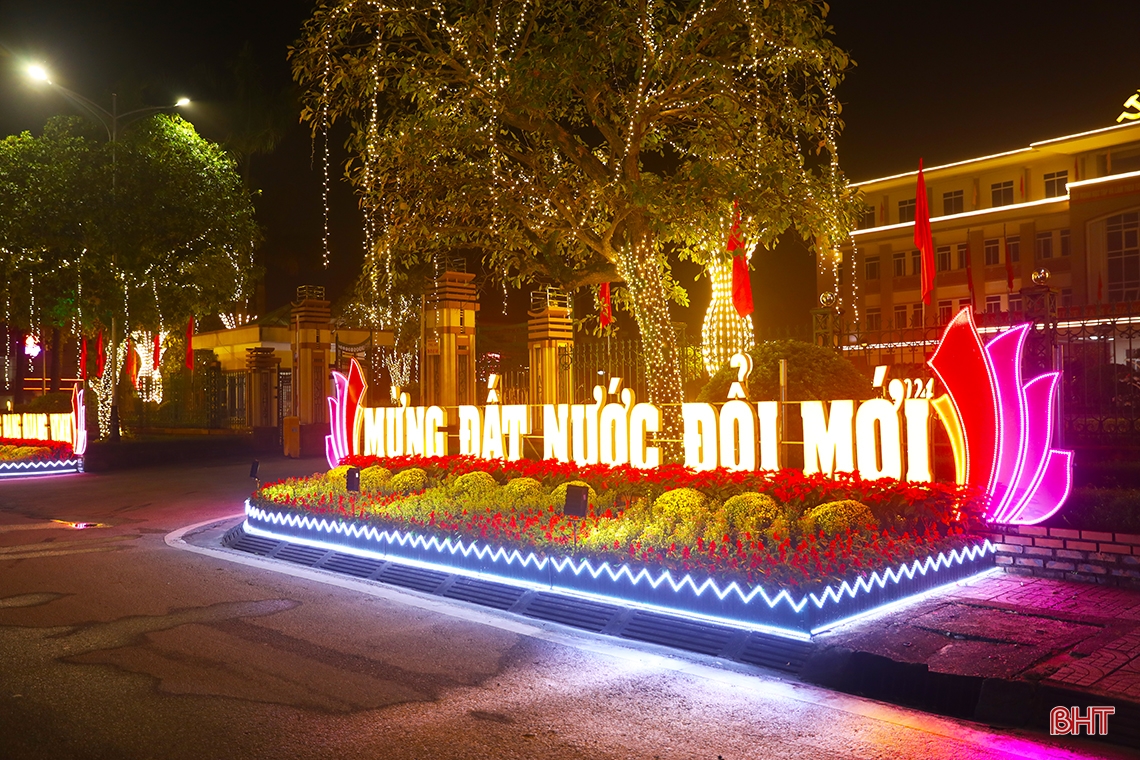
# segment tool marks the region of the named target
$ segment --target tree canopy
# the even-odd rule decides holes
[[[132,123],[112,146],[91,125],[78,118],[54,117],[38,137],[26,132],[0,140],[0,267],[5,275],[4,322],[29,329],[43,325],[73,327],[84,333],[108,326],[113,315],[126,327],[121,335],[132,329],[155,330],[184,323],[187,317],[243,309],[257,274],[252,257],[261,237],[250,198],[230,157],[221,147],[200,137],[191,124],[173,115],[156,115]]]
[[[747,244],[772,243],[785,229],[794,228],[826,256],[852,227],[854,204],[837,164],[835,141],[841,122],[833,90],[850,62],[831,41],[824,3],[807,0],[543,0],[465,0],[449,2],[341,0],[319,6],[293,53],[294,75],[308,90],[303,115],[325,139],[333,122],[345,118],[352,125],[347,173],[361,196],[373,293],[383,300],[386,276],[397,264],[460,248],[481,250],[491,266],[516,282],[542,280],[570,287],[613,280],[623,281],[643,340],[652,400],[662,404],[682,400],[676,339],[669,320],[668,299],[681,291],[669,274],[670,258],[686,255],[702,261],[723,248],[734,198],[740,205]]]

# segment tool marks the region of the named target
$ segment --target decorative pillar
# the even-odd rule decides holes
[[[838,315],[834,307],[837,300],[835,294],[829,291],[825,291],[818,296],[821,308],[811,309],[813,333],[813,343],[820,346],[835,347],[838,333]]]
[[[421,321],[421,394],[426,406],[436,405],[446,407],[479,403],[475,396],[476,383],[475,364],[475,315],[479,309],[473,274],[467,274],[463,261],[447,260],[423,299],[423,317]]]
[[[298,302],[293,304],[291,325],[293,362],[292,392],[293,400],[293,416],[297,418],[300,426],[300,456],[320,456],[324,451],[324,437],[328,434],[327,399],[331,392],[330,379],[332,330],[330,301],[324,300],[324,287],[302,286],[297,289]]]
[[[568,350],[573,344],[573,324],[570,317],[571,307],[570,295],[556,287],[531,292],[531,303],[528,315],[529,395],[532,415],[531,429],[536,430],[540,428],[539,408],[546,404],[569,403],[571,398],[560,399],[558,394],[560,374],[566,374],[561,386],[570,389],[569,368],[562,369],[559,365],[559,353]]]
[[[259,450],[271,448],[277,441],[278,433],[278,389],[277,385],[280,361],[271,347],[252,347],[246,349],[247,384],[246,389],[246,425],[252,429],[255,443]]]

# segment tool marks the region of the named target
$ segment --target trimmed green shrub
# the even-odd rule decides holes
[[[526,477],[520,477],[509,480],[503,487],[505,494],[510,497],[515,499],[537,497],[545,494],[545,490],[540,482],[534,478]]]
[[[770,495],[751,492],[733,496],[725,501],[722,508],[730,533],[743,537],[746,533],[755,538],[760,536],[781,514],[781,507]]]
[[[868,399],[874,394],[870,379],[859,371],[853,363],[832,349],[797,340],[778,340],[759,343],[749,353],[753,360],[753,368],[748,381],[749,397],[754,400],[779,400],[779,359],[787,359],[789,400],[798,401],[816,399]],[[713,375],[697,397],[700,402],[724,402],[731,384],[736,379],[737,370],[726,366]]]
[[[360,485],[362,493],[371,493],[381,491],[388,486],[392,476],[391,472],[387,469],[379,465],[375,465],[361,470]]]
[[[702,537],[710,518],[708,498],[698,490],[691,488],[679,488],[664,493],[653,502],[649,519],[641,536],[641,541],[645,544],[659,548],[666,548],[674,542],[686,544],[695,542],[698,537]]]
[[[477,500],[490,494],[500,487],[492,475],[483,471],[472,471],[459,476],[451,484],[451,492],[458,497],[464,497]]]
[[[392,476],[389,482],[388,487],[394,492],[409,493],[422,490],[426,488],[428,479],[425,470],[418,468],[408,468]]]
[[[350,467],[349,465],[341,465],[327,471],[324,476],[324,480],[337,492],[346,492],[346,474]]]
[[[805,534],[814,534],[821,531],[831,538],[850,529],[860,529],[869,524],[874,524],[876,520],[867,506],[855,500],[842,500],[821,504],[808,511],[801,519],[801,526]]]

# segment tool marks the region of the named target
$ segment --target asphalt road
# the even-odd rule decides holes
[[[815,688],[770,673],[597,636],[236,554],[194,552],[171,532],[236,514],[249,489],[248,461],[0,482],[0,758],[725,758],[826,758],[947,759],[1128,756],[1103,745],[1055,743],[1046,737],[946,719]],[[265,479],[313,472],[322,462],[276,460],[261,463]],[[51,520],[105,524],[79,530]]]

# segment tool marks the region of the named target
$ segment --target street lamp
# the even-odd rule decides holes
[[[112,92],[112,108],[108,111],[90,99],[51,81],[50,75],[46,68],[37,64],[28,66],[26,72],[30,79],[47,84],[105,128],[112,151],[112,175],[111,190],[112,204],[115,205],[117,194],[117,139],[120,125],[149,114],[189,105],[190,99],[183,96],[171,106],[144,107],[119,114],[117,107],[117,94]],[[120,430],[117,397],[118,377],[117,344],[117,321],[113,309],[111,319],[112,374],[110,421],[108,439],[114,443],[120,440]],[[112,274],[118,280],[116,247],[112,241]]]

